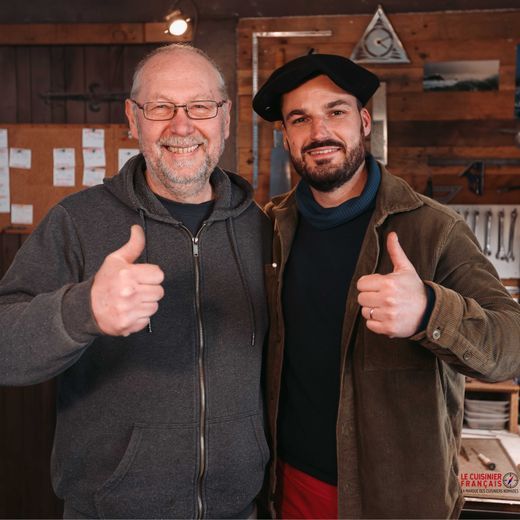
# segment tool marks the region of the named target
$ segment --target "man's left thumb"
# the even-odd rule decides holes
[[[414,268],[404,251],[401,247],[398,238],[397,234],[394,232],[390,232],[387,238],[387,250],[393,265],[393,272],[399,271],[405,269]]]

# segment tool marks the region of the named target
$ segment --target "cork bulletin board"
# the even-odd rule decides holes
[[[31,169],[9,168],[10,192],[10,204],[33,204],[33,225],[12,224],[11,213],[0,213],[0,230],[7,232],[22,233],[30,233],[53,206],[66,196],[86,188],[83,184],[83,156],[82,133],[84,128],[104,129],[105,133],[104,145],[106,160],[106,176],[111,176],[118,172],[118,149],[123,148],[138,148],[137,141],[128,137],[128,128],[124,125],[84,125],[76,124],[60,125],[52,124],[28,125],[18,124],[8,125],[2,124],[0,126],[8,131],[8,148],[31,149]],[[73,148],[75,152],[75,186],[53,186],[53,169],[54,163],[53,148]]]

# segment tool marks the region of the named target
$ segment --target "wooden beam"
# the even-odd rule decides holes
[[[85,23],[73,24],[0,24],[0,45],[64,45],[87,44],[135,44],[190,41],[193,36],[190,30],[183,36],[174,36],[165,33],[167,23],[142,23],[90,24]]]

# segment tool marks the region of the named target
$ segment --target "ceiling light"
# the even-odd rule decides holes
[[[171,8],[171,11],[165,17],[167,28],[164,33],[177,37],[184,37],[193,40],[197,18],[197,10],[196,6],[192,0],[177,0]]]

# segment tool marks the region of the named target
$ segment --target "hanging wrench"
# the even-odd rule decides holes
[[[474,210],[473,213],[472,226],[472,230],[473,234],[476,234],[476,231],[478,223],[479,216],[479,212],[478,210]]]
[[[485,233],[485,237],[484,241],[485,245],[484,250],[484,254],[488,256],[491,256],[492,252],[491,247],[491,233],[492,217],[492,213],[489,209],[486,213]]]
[[[506,256],[506,261],[515,261],[514,250],[514,245],[515,227],[517,212],[516,208],[511,212],[510,219],[509,242],[507,255]]]
[[[500,260],[506,260],[507,258],[504,243],[504,221],[505,215],[504,210],[500,210],[499,215],[498,238],[498,249],[496,254],[496,258]]]

